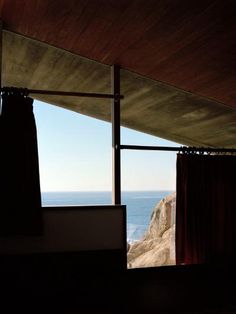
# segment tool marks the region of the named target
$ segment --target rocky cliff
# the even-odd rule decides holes
[[[154,209],[152,215],[149,226],[143,238],[140,240],[133,243],[129,246],[128,255],[128,267],[130,268],[151,267],[167,265],[171,265],[175,264],[175,213],[176,197],[176,193],[173,193],[160,201]]]

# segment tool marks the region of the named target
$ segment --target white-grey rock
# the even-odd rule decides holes
[[[128,267],[131,268],[146,267],[150,267],[166,265],[171,265],[175,264],[175,221],[176,199],[176,193],[172,193],[172,194],[162,199],[154,209],[152,215],[150,223],[146,233],[142,239],[131,244],[129,248],[128,255]]]

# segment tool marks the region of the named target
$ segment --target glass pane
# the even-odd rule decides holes
[[[38,101],[34,101],[34,110],[36,121],[38,137],[40,176],[42,196],[42,201],[44,206],[53,205],[58,205],[111,204],[111,124],[106,122],[82,115],[72,111],[43,103]]]
[[[128,253],[128,268],[154,267],[175,264],[175,204],[176,196],[175,192],[176,178],[176,152],[152,151],[142,151],[124,150],[122,153],[122,203],[127,205],[127,231]],[[179,144],[167,141],[151,136],[129,130],[122,130],[123,141],[128,144],[170,146],[179,146]]]

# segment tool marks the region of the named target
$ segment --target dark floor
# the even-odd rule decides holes
[[[111,257],[103,253],[101,259],[96,251],[82,256],[77,254],[59,254],[0,257],[0,314],[13,313],[13,308],[17,308],[17,312],[32,313],[105,313],[148,313],[166,314],[171,313],[219,313],[223,314],[236,313],[235,272],[235,265],[197,265],[177,267],[173,266],[151,269],[127,270],[120,266],[119,253],[113,251]]]

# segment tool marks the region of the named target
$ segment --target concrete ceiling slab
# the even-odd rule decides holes
[[[121,104],[121,124],[127,127],[186,145],[221,147],[236,147],[236,113],[235,109],[218,102],[182,90],[177,88],[122,69],[121,74],[121,92],[125,97]],[[105,65],[44,43],[24,37],[4,30],[3,37],[3,69],[2,76],[3,86],[13,86],[34,89],[110,93],[110,65]],[[110,121],[111,112],[110,100],[87,98],[35,95],[33,98],[105,121]]]

